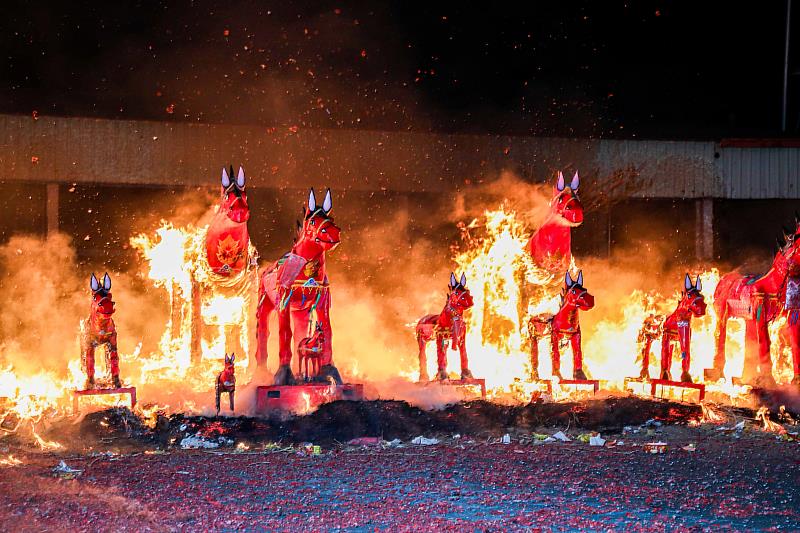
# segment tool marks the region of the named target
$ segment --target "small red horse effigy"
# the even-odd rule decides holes
[[[230,357],[225,353],[224,360],[224,366],[223,371],[218,374],[215,383],[215,396],[216,414],[219,415],[221,404],[221,395],[224,391],[228,393],[230,410],[233,412],[235,409],[234,394],[235,396],[235,369],[234,364],[235,358],[235,354],[231,353]]]
[[[783,239],[778,239],[778,248],[771,267],[767,273],[761,276],[731,272],[720,279],[714,294],[714,307],[717,314],[716,347],[713,367],[706,370],[706,377],[715,380],[721,378],[725,364],[725,348],[727,329],[728,318],[743,318],[745,322],[745,333],[746,339],[744,372],[742,378],[762,386],[771,386],[776,383],[773,376],[770,348],[769,324],[784,314],[788,320],[782,333],[788,338],[791,347],[794,371],[793,383],[800,384],[800,253],[800,219],[796,217],[794,231],[784,230]]]
[[[583,222],[584,214],[583,207],[578,196],[578,189],[580,185],[580,179],[577,170],[567,186],[563,174],[559,172],[552,199],[550,203],[550,213],[544,222],[531,237],[528,243],[528,250],[534,262],[538,267],[555,274],[566,271],[570,268],[572,259],[571,250],[571,229],[578,226]]]
[[[661,337],[663,324],[665,317],[654,312],[650,312],[644,321],[637,338],[637,342],[641,347],[641,356],[642,364],[640,374],[641,379],[649,379],[649,368],[651,347],[653,342]]]
[[[115,310],[111,292],[111,279],[106,272],[101,283],[93,273],[90,279],[90,286],[92,293],[92,301],[89,317],[81,321],[81,356],[82,366],[86,375],[85,389],[95,389],[95,352],[98,346],[103,346],[105,350],[106,366],[110,371],[113,387],[120,388],[121,384],[119,376],[119,358],[117,346],[117,333],[112,316]]]
[[[560,370],[560,345],[563,340],[569,340],[571,345],[573,360],[573,374],[575,380],[588,380],[583,368],[581,337],[581,331],[579,321],[579,311],[589,310],[594,307],[594,297],[584,288],[582,271],[579,271],[577,278],[573,281],[568,270],[565,275],[565,284],[561,294],[561,307],[555,315],[539,315],[531,318],[528,325],[531,354],[531,379],[535,381],[539,379],[538,369],[539,361],[538,339],[550,336],[551,340],[552,373],[554,377],[562,378]]]
[[[298,345],[299,364],[300,372],[305,381],[311,381],[319,372],[319,363],[324,343],[324,333],[321,322],[317,321],[314,334],[301,340]]]
[[[416,334],[419,350],[420,381],[428,381],[427,366],[427,359],[425,349],[428,342],[434,339],[436,340],[438,370],[436,378],[441,381],[448,380],[447,365],[447,345],[450,340],[452,350],[458,349],[460,353],[461,371],[461,380],[473,379],[473,375],[469,369],[466,345],[466,326],[463,315],[465,311],[473,306],[474,302],[469,290],[466,286],[466,278],[463,272],[459,281],[452,272],[448,288],[447,301],[441,313],[425,315],[418,322],[416,329]]]
[[[674,343],[678,341],[680,348],[682,371],[680,381],[684,383],[693,383],[690,373],[691,354],[690,350],[691,336],[691,323],[692,317],[704,316],[706,311],[706,304],[702,292],[702,283],[698,274],[694,285],[687,273],[684,280],[684,289],[679,302],[673,313],[666,317],[660,327],[661,347],[661,361],[660,380],[672,381],[670,373]],[[645,344],[647,352],[643,351],[643,359],[642,378],[648,378],[649,350],[652,339]]]
[[[312,188],[305,209],[303,223],[298,222],[298,233],[293,249],[264,272],[260,281],[257,315],[257,344],[256,361],[260,370],[266,369],[269,329],[269,318],[273,311],[278,311],[279,323],[279,367],[274,379],[274,385],[291,385],[296,383],[291,367],[293,328],[295,335],[312,331],[311,323],[319,323],[322,330],[322,342],[319,360],[320,366],[315,380],[324,382],[331,378],[338,384],[342,384],[342,379],[332,361],[332,334],[329,312],[331,303],[330,288],[326,270],[326,253],[340,244],[340,230],[331,216],[332,204],[331,193],[328,189],[322,204],[318,204]]]

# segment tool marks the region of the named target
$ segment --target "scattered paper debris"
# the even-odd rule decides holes
[[[57,466],[53,468],[54,475],[62,479],[73,479],[79,476],[83,473],[83,469],[76,469],[69,467],[62,459]]]
[[[552,438],[556,439],[563,442],[571,442],[571,439],[567,436],[561,431],[558,432],[552,435]]]
[[[361,437],[359,438],[354,438],[347,442],[348,445],[355,446],[378,446],[382,444],[383,440],[378,437]]]
[[[504,434],[501,440],[502,444],[503,444],[507,445],[511,443],[511,438],[509,434],[507,433],[505,434]]]
[[[688,452],[693,452],[697,450],[696,444],[692,443],[682,446],[682,449]]]
[[[592,446],[597,446],[601,447],[605,445],[606,441],[606,440],[602,438],[599,434],[595,435],[594,435],[589,438],[589,445]]]
[[[185,437],[181,440],[180,444],[181,448],[186,449],[214,449],[219,447],[221,443],[207,440],[201,437],[194,435],[196,436],[191,436]]]
[[[643,447],[644,451],[648,453],[657,454],[665,453],[667,446],[667,442],[651,442],[649,443],[645,443]]]
[[[418,436],[411,441],[412,444],[419,445],[435,445],[440,442],[437,438],[427,438],[423,436]]]

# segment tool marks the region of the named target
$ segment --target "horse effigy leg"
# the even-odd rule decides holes
[[[427,371],[427,361],[426,350],[427,340],[422,333],[418,332],[417,335],[417,339],[419,351],[418,355],[419,361],[419,382],[429,381],[429,377]]]
[[[723,303],[722,308],[717,310],[719,316],[716,327],[715,336],[715,351],[712,368],[705,370],[705,377],[712,381],[716,381],[722,378],[725,366],[726,352],[727,325],[728,315],[727,304]]]
[[[459,343],[458,347],[460,354],[461,372],[461,376],[462,380],[473,379],[475,378],[469,368],[468,358],[465,339],[462,338]]]
[[[274,385],[294,385],[296,381],[291,369],[292,349],[292,334],[290,310],[291,303],[288,303],[284,308],[278,310],[279,326],[279,366],[274,378]]]
[[[221,391],[219,385],[219,376],[215,385],[215,398],[216,414],[218,417],[220,410],[220,401]]]
[[[745,319],[745,331],[744,362],[741,378],[744,383],[752,383],[758,376],[757,366],[758,368],[758,347],[757,328],[756,321],[751,318]]]
[[[320,380],[326,381],[329,379],[334,379],[335,383],[341,385],[343,381],[338,370],[334,365],[332,361],[332,330],[330,318],[330,292],[326,290],[323,294],[317,307],[317,319],[322,326],[323,341],[319,364],[320,364],[318,376]]]
[[[551,334],[551,346],[552,376],[562,379],[562,376],[560,370],[560,351],[559,344],[560,338],[555,329]]]
[[[772,363],[770,351],[770,340],[766,315],[766,309],[756,323],[756,329],[758,341],[758,355],[759,375],[757,379],[758,386],[766,387],[775,386],[775,381],[772,372]]]
[[[531,381],[535,381],[539,380],[539,374],[538,370],[539,364],[539,354],[538,337],[531,335],[530,340],[530,353],[531,375],[530,377]]]
[[[450,379],[447,372],[447,360],[446,355],[448,340],[445,336],[436,336],[437,358],[437,374],[436,379],[443,381]]]
[[[266,372],[268,357],[268,342],[270,334],[269,327],[269,321],[275,306],[273,302],[267,295],[264,288],[264,280],[260,282],[259,299],[256,310],[256,316],[257,320],[256,327],[256,352],[255,356],[256,362],[256,373],[262,377]]]
[[[646,337],[642,345],[642,349],[641,353],[642,363],[640,375],[640,378],[645,379],[649,379],[649,364],[650,352],[652,344],[652,338]]]
[[[794,309],[789,311],[789,315],[787,318],[786,332],[791,350],[793,367],[793,378],[791,383],[795,385],[800,385],[800,310]]]
[[[235,411],[235,407],[234,396],[235,392],[233,390],[229,391],[229,405],[231,412]]]
[[[92,389],[95,385],[95,346],[91,341],[87,341],[85,347],[83,355],[84,366],[84,370],[86,374],[86,379],[84,387],[86,389]]]
[[[665,380],[671,380],[671,375],[670,371],[672,356],[672,350],[673,350],[671,337],[665,333],[662,337],[661,364],[660,375],[660,379]]]
[[[588,380],[583,368],[582,362],[583,363],[581,339],[581,332],[579,330],[573,334],[570,339],[573,358],[573,375],[575,380]]]
[[[681,354],[681,363],[682,367],[681,382],[688,383],[694,383],[689,372],[691,359],[690,353],[691,333],[691,329],[688,324],[679,326],[678,331]]]

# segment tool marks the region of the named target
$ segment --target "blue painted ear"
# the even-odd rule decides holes
[[[556,186],[556,189],[560,192],[564,190],[565,188],[565,182],[563,174],[560,170],[558,173],[558,178]]]
[[[688,273],[686,273],[684,283],[684,287],[686,291],[687,291],[693,288],[693,285]]]
[[[466,278],[464,273],[463,272],[460,279],[460,283],[462,287],[466,287]]]
[[[308,208],[309,212],[311,212],[315,211],[317,206],[313,188],[311,188],[309,193],[308,204]]]
[[[221,184],[224,189],[227,189],[231,184],[230,178],[226,170],[223,166],[221,180]]]
[[[576,171],[571,181],[570,187],[573,191],[577,191],[579,187],[580,183],[580,179],[577,171]]]
[[[111,280],[108,274],[106,272],[103,279],[103,288],[108,292],[111,288]]]
[[[245,176],[244,172],[243,167],[239,166],[238,173],[236,179],[236,184],[239,189],[242,190],[245,188]]]
[[[457,281],[455,276],[454,273],[451,272],[451,274],[449,286],[450,288],[454,288],[457,284]]]
[[[567,288],[571,288],[575,283],[571,278],[568,270],[565,275],[565,284]]]
[[[330,189],[327,189],[327,191],[323,201],[322,208],[326,215],[331,211],[332,207],[332,200],[331,193]]]
[[[90,279],[90,287],[93,292],[97,292],[98,291],[100,287],[99,282],[93,272]]]
[[[699,292],[702,292],[702,285],[701,280],[699,274],[696,279],[695,285],[695,289]]]
[[[582,271],[579,271],[578,277],[577,278],[576,283],[582,287],[583,287],[583,278]]]

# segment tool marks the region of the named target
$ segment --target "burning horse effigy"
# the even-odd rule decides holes
[[[768,272],[760,276],[732,272],[722,277],[714,292],[714,307],[717,314],[716,349],[712,368],[705,370],[706,377],[715,380],[722,378],[726,361],[725,348],[727,333],[727,322],[729,318],[742,318],[745,322],[745,363],[742,380],[762,386],[773,386],[775,382],[772,372],[771,344],[769,324],[783,317],[786,321],[785,332],[791,349],[794,375],[792,383],[800,385],[800,293],[800,220],[795,219],[795,231],[784,230],[784,237],[778,241],[778,249]]]
[[[583,356],[581,340],[581,330],[579,320],[579,312],[589,310],[594,307],[594,298],[583,285],[583,275],[580,271],[574,281],[567,270],[565,277],[565,282],[561,297],[561,305],[559,311],[554,315],[543,314],[532,317],[529,324],[530,348],[531,380],[535,381],[539,380],[539,349],[538,342],[540,338],[551,337],[551,347],[552,375],[561,381],[561,345],[563,341],[569,341],[571,348],[573,360],[573,374],[574,380],[588,380],[583,368]]]
[[[90,279],[90,286],[92,293],[92,302],[89,316],[81,322],[81,355],[82,367],[86,376],[85,389],[94,389],[96,384],[95,377],[95,355],[98,347],[104,347],[106,362],[106,367],[110,374],[111,384],[115,389],[122,386],[120,379],[119,357],[117,345],[117,332],[113,317],[115,304],[112,298],[110,277],[106,272],[101,283],[93,273]]]
[[[461,380],[474,379],[469,367],[466,345],[466,325],[462,314],[473,306],[473,300],[469,290],[466,286],[466,276],[462,273],[460,280],[456,279],[455,274],[451,273],[448,289],[447,301],[441,313],[426,315],[419,320],[416,327],[416,335],[419,351],[419,367],[420,381],[428,381],[426,346],[431,340],[435,340],[437,353],[437,370],[436,379],[444,381],[449,379],[447,368],[447,350],[448,344],[460,353],[461,373]]]
[[[257,410],[268,411],[270,402],[280,409],[283,404],[291,411],[297,397],[307,398],[310,406],[346,396],[352,399],[359,395],[352,386],[344,384],[337,368],[333,365],[332,332],[330,317],[331,295],[326,266],[326,253],[340,245],[340,228],[335,224],[332,215],[332,196],[329,188],[322,203],[318,204],[312,188],[303,211],[303,222],[298,222],[298,232],[292,249],[261,274],[257,311],[257,375],[263,375],[267,365],[270,318],[274,311],[278,313],[279,363],[272,387],[258,387]],[[312,383],[297,380],[291,368],[293,352],[304,350],[304,361],[313,347],[313,354],[319,370],[312,376],[306,376]],[[298,375],[304,374],[299,364]],[[288,400],[282,403],[281,398]]]
[[[679,342],[681,363],[681,374],[680,381],[684,383],[693,383],[690,373],[691,353],[691,323],[692,317],[699,317],[705,315],[706,305],[702,292],[702,284],[699,274],[693,284],[687,273],[684,282],[684,290],[675,310],[666,318],[661,326],[661,351],[660,380],[672,381],[670,367],[672,362],[673,346],[675,342]],[[644,365],[642,372],[647,372]],[[648,360],[643,357],[643,362]]]

